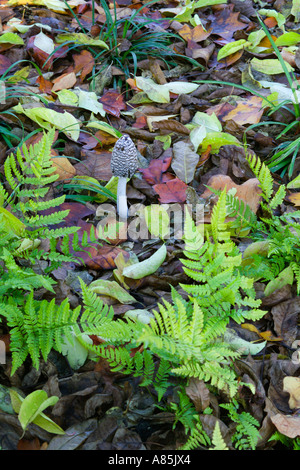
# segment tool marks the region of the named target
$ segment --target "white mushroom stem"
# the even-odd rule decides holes
[[[117,210],[120,219],[127,220],[128,214],[127,200],[126,189],[127,181],[127,177],[120,177],[118,178],[117,197]]]

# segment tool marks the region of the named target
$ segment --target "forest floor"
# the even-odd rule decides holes
[[[35,145],[45,129],[56,128],[53,161],[59,178],[51,187],[51,196],[65,195],[66,199],[59,209],[70,210],[64,225],[80,227],[80,233],[100,222],[100,208],[105,203],[115,208],[116,183],[111,172],[111,152],[120,135],[129,134],[138,151],[139,167],[127,185],[127,195],[130,208],[131,237],[111,240],[80,254],[77,263],[64,263],[53,271],[57,304],[68,298],[74,309],[81,303],[79,277],[87,284],[97,280],[118,281],[128,296],[120,300],[117,289],[98,295],[111,307],[118,318],[133,310],[152,312],[163,299],[172,303],[171,286],[183,295],[181,284],[191,282],[182,267],[182,239],[167,240],[167,256],[158,269],[139,279],[116,278],[121,255],[143,261],[157,251],[162,242],[151,226],[149,238],[133,238],[137,232],[132,208],[154,205],[173,204],[181,208],[186,204],[204,204],[205,222],[209,222],[215,195],[208,187],[219,190],[235,188],[237,194],[256,214],[260,214],[261,191],[246,159],[248,152],[269,163],[275,186],[286,185],[300,174],[299,143],[290,150],[288,146],[299,134],[299,109],[290,77],[300,78],[300,6],[290,0],[229,0],[225,2],[206,0],[180,2],[176,0],[121,0],[117,2],[74,0],[0,0],[0,104],[0,178],[4,184],[4,162],[23,143]],[[176,450],[185,444],[188,435],[172,404],[179,403],[178,392],[183,382],[176,377],[159,404],[151,387],[141,387],[139,378],[112,371],[104,359],[87,361],[74,370],[64,355],[52,350],[47,361],[41,360],[39,370],[34,368],[29,359],[11,376],[11,353],[7,353],[5,364],[0,365],[0,441],[1,449],[22,450],[57,449],[159,451]],[[261,320],[234,326],[237,335],[252,345],[263,344],[258,353],[250,352],[235,363],[241,380],[255,385],[255,394],[244,388],[238,397],[245,408],[259,423],[259,438],[255,446],[257,450],[300,448],[300,362],[298,353],[300,303],[296,283],[284,283],[265,296],[265,290],[268,280],[260,279],[254,285],[266,314]],[[227,400],[202,380],[191,379],[186,386],[186,393],[199,416],[205,432],[211,440],[217,421],[228,449],[235,450],[233,436],[237,425],[219,405]],[[10,408],[8,390],[12,387],[25,396],[39,388],[60,399],[47,413],[67,434],[56,436],[31,423],[24,436],[17,416]],[[291,188],[277,210],[279,215],[300,205],[298,193]],[[250,241],[236,234],[235,241],[242,252]],[[9,348],[9,331],[0,324],[1,339]],[[40,298],[51,299],[51,293],[40,290]],[[276,432],[277,440],[269,440]],[[41,273],[46,267],[40,262]]]

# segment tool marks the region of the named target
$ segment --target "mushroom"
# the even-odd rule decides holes
[[[120,219],[126,220],[128,216],[126,189],[127,179],[132,177],[136,171],[138,167],[137,150],[131,138],[126,133],[120,138],[118,139],[113,148],[111,162],[112,175],[118,177],[117,200],[117,210]]]

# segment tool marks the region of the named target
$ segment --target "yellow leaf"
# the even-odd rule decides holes
[[[54,168],[55,166],[55,172],[52,174],[58,174],[59,176],[60,177],[56,180],[59,181],[71,178],[75,176],[76,174],[76,170],[66,157],[52,157],[52,161]]]

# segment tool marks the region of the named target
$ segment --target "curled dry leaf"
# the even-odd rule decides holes
[[[288,376],[284,378],[283,383],[283,390],[288,392],[290,395],[289,403],[289,407],[292,409],[296,408],[300,408],[300,378],[298,377],[297,377]]]
[[[259,181],[255,178],[251,178],[241,185],[236,185],[233,181],[229,176],[223,175],[215,175],[210,178],[207,184],[207,186],[212,188],[218,191],[222,191],[226,187],[227,191],[232,188],[236,188],[236,197],[243,200],[250,208],[255,214],[259,207],[261,199],[261,190],[259,186]],[[207,188],[201,196],[202,198],[206,199],[214,194]]]
[[[274,416],[271,416],[271,420],[276,427],[279,432],[284,435],[292,439],[297,438],[295,437],[300,436],[300,417],[296,417],[289,415],[284,415],[279,413]]]

